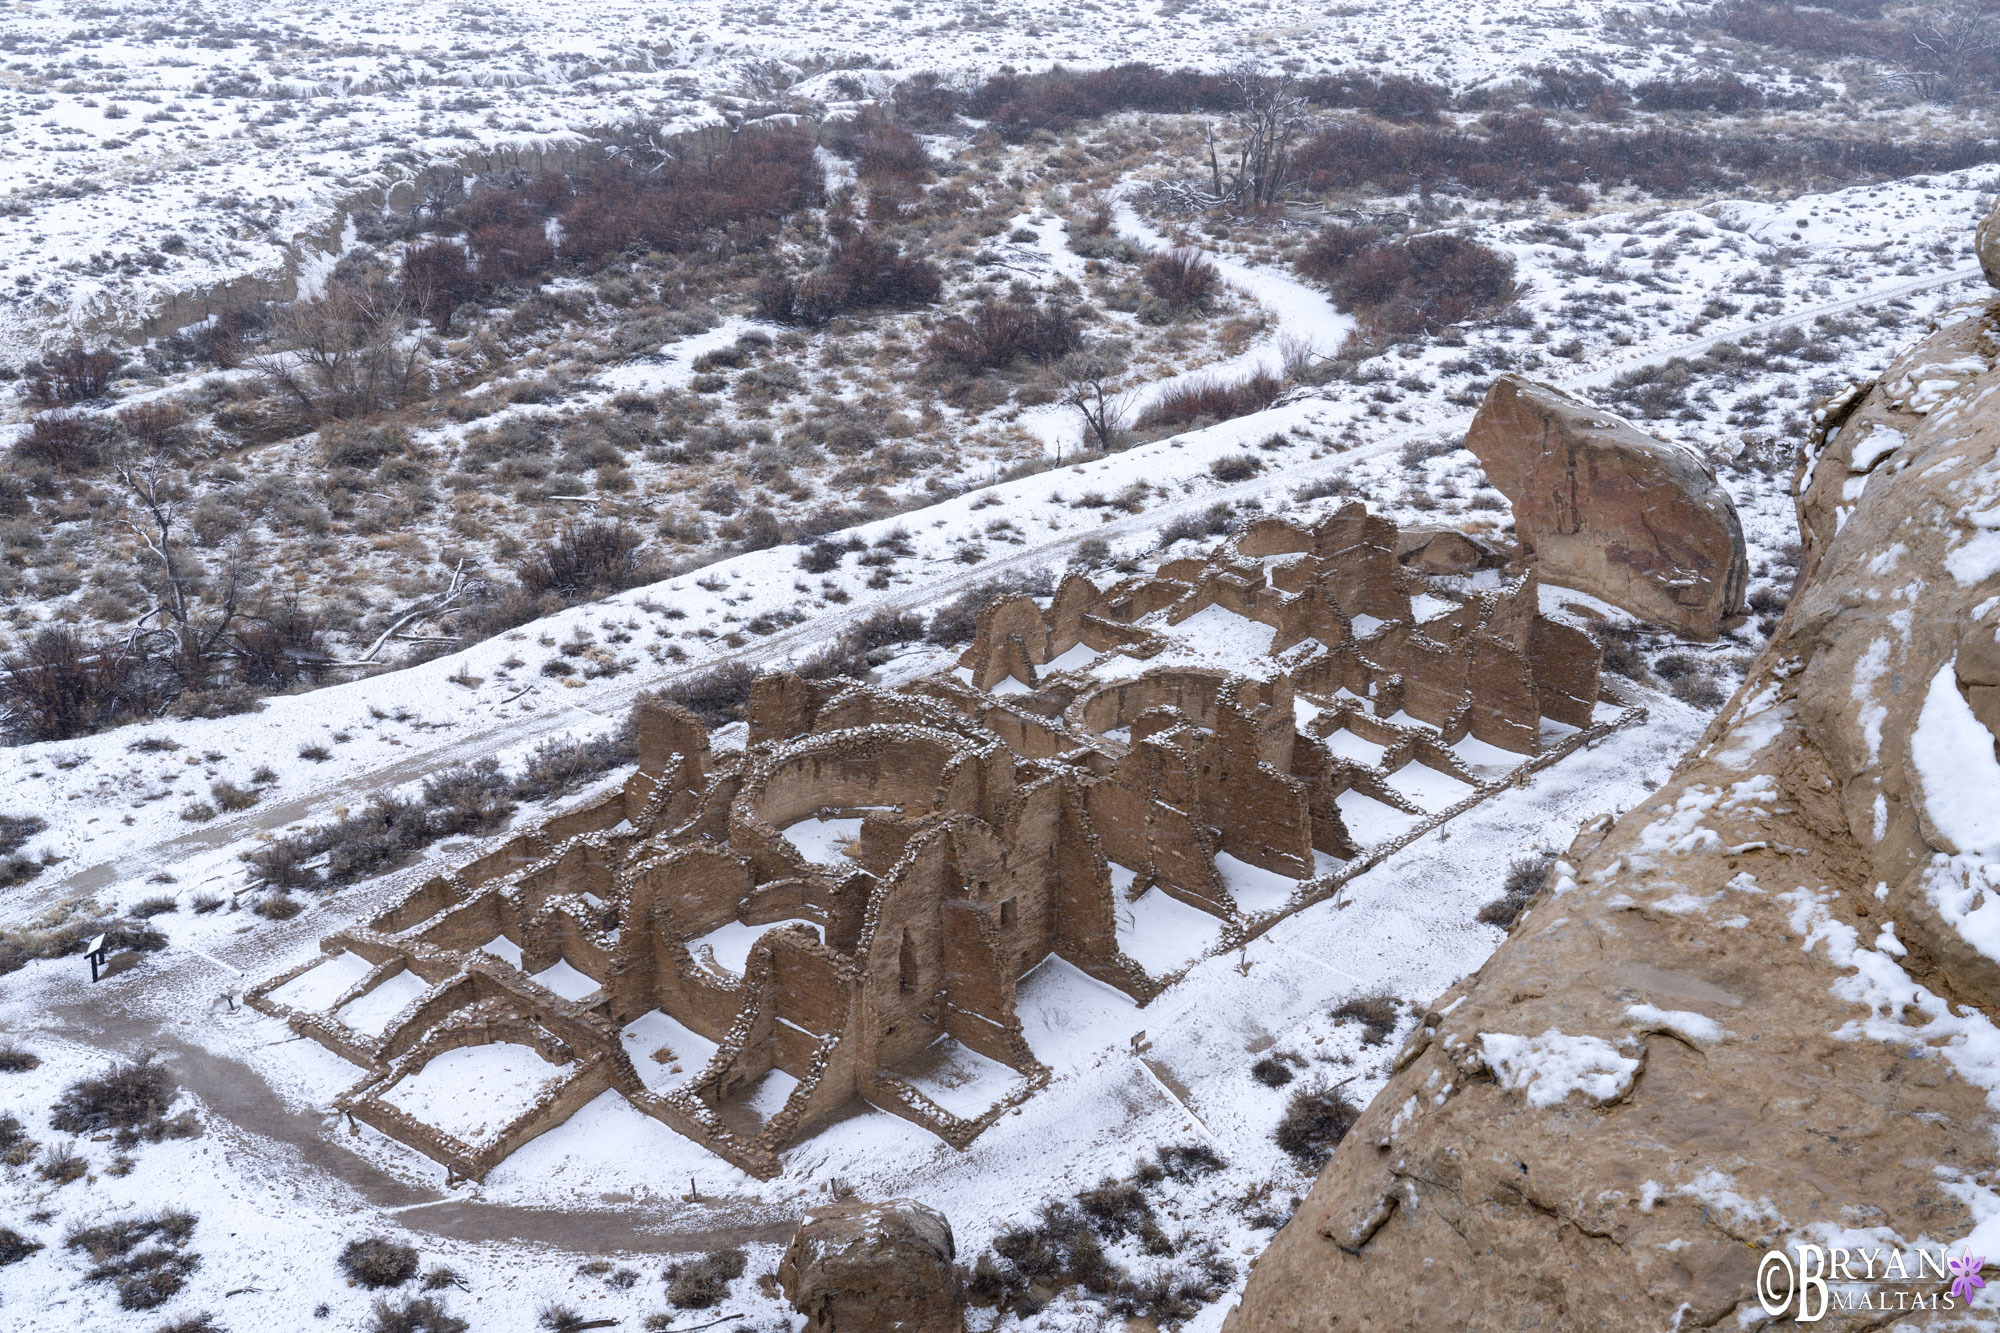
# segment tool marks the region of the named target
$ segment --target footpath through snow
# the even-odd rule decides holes
[[[1125,397],[1125,421],[1129,425],[1173,389],[1211,383],[1227,384],[1246,380],[1260,371],[1283,378],[1289,353],[1324,357],[1333,355],[1356,325],[1353,317],[1339,311],[1327,296],[1281,271],[1210,253],[1206,254],[1222,281],[1248,295],[1271,314],[1275,325],[1243,353],[1132,388]],[[1056,458],[1082,451],[1083,425],[1075,411],[1058,403],[1024,410],[1018,422]],[[1121,197],[1114,203],[1113,222],[1120,236],[1155,254],[1174,248],[1168,237],[1144,221]],[[1051,221],[1038,230],[1039,245],[1058,272],[1067,273],[1080,262],[1069,250],[1061,222]]]

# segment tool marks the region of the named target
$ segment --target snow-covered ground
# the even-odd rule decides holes
[[[1270,1140],[1287,1095],[1248,1076],[1259,1054],[1282,1054],[1366,1100],[1393,1049],[1330,1017],[1342,1000],[1384,992],[1419,1006],[1484,959],[1500,936],[1473,916],[1528,849],[1564,844],[1581,820],[1638,802],[1707,723],[1705,712],[1644,690],[1651,717],[1486,802],[1237,950],[1216,956],[1217,922],[1155,891],[1119,905],[1119,942],[1153,972],[1188,972],[1146,1008],[1053,958],[1021,980],[1018,1002],[1030,1044],[1056,1078],[961,1153],[897,1118],[865,1108],[789,1153],[779,1180],[754,1181],[606,1093],[478,1183],[447,1188],[436,1165],[326,1110],[357,1070],[227,997],[315,955],[318,939],[484,844],[453,839],[391,876],[316,897],[290,922],[251,916],[241,853],[468,758],[517,764],[541,741],[611,729],[635,694],[721,662],[797,662],[876,612],[927,611],[998,578],[1058,573],[1074,559],[1154,561],[1162,527],[1225,507],[1312,515],[1342,501],[1293,495],[1335,480],[1403,522],[1504,523],[1458,438],[1477,388],[1508,367],[1613,400],[1648,426],[1731,460],[1755,433],[1780,434],[1827,380],[1869,373],[1936,308],[1976,295],[1966,242],[1997,178],[1985,168],[1794,198],[1726,200],[1677,211],[1615,204],[1558,226],[1474,205],[1463,225],[1517,258],[1529,321],[1472,328],[1463,344],[1400,347],[1256,415],[981,490],[854,530],[863,542],[908,539],[886,589],[851,554],[807,586],[795,545],[744,555],[544,619],[429,664],[269,703],[255,715],[151,725],[0,753],[0,813],[41,815],[50,825],[26,850],[62,860],[0,901],[0,925],[83,895],[112,910],[166,894],[169,949],[93,988],[79,958],[0,977],[0,1033],[44,1057],[37,1071],[0,1075],[0,1108],[49,1145],[48,1108],[66,1084],[120,1052],[162,1051],[204,1122],[203,1137],[141,1146],[121,1176],[111,1144],[80,1142],[93,1174],[64,1186],[0,1167],[0,1220],[48,1246],[0,1273],[0,1328],[142,1332],[205,1308],[228,1329],[362,1328],[373,1295],[344,1283],[334,1257],[357,1234],[400,1234],[465,1279],[445,1300],[482,1333],[526,1333],[551,1299],[630,1326],[662,1305],[659,1255],[743,1242],[752,1264],[727,1305],[764,1330],[793,1322],[751,1279],[771,1269],[791,1219],[835,1190],[923,1199],[950,1215],[966,1258],[1051,1199],[1124,1173],[1159,1145],[1205,1142],[1230,1162],[1216,1177],[1162,1187],[1162,1212],[1242,1262],[1270,1236],[1236,1201],[1268,1188],[1278,1209],[1309,1182]],[[347,242],[341,204],[441,163],[536,162],[620,122],[687,128],[877,97],[908,72],[1140,60],[1221,67],[1239,59],[1415,74],[1466,87],[1541,63],[1591,59],[1629,81],[1704,59],[1699,45],[1639,47],[1610,33],[1630,7],[1561,0],[1097,7],[840,0],[789,10],[722,5],[351,3],[22,3],[0,17],[0,363],[87,330],[126,328],[180,296],[241,279],[320,274]],[[122,1312],[61,1241],[68,1229],[170,1205],[199,1214],[189,1290],[154,1312]],[[521,1107],[555,1070],[525,1046],[453,1051],[396,1089],[397,1104],[471,1138]],[[1228,377],[1279,364],[1287,344],[1329,354],[1352,322],[1286,272],[1215,243],[1224,280],[1265,312],[1266,331],[1241,355],[1175,377]],[[694,359],[752,328],[740,317],[598,374],[577,403],[686,385]],[[1784,476],[1724,466],[1763,586],[1795,535]],[[1014,1090],[1013,1072],[944,1043],[910,1077],[943,1106],[974,1115]],[[1800,329],[1808,342],[1678,398],[1645,399],[1635,375]],[[700,1071],[715,1045],[656,1011],[622,1034],[640,1076],[661,1091]],[[1270,632],[1224,613],[1187,622],[1186,650],[1238,665],[1267,648]],[[1039,209],[1015,222],[1036,285],[1080,275],[1059,219]],[[341,954],[293,981],[281,997],[307,1010],[332,1006],[368,966]],[[1402,837],[1420,818],[1350,791],[1342,815],[1364,846]],[[423,985],[405,974],[341,1010],[357,1030],[378,1031]],[[1447,775],[1412,765],[1391,785],[1425,811],[1448,807],[1468,790]],[[833,861],[860,821],[849,813],[784,830],[810,857]],[[1230,860],[1229,887],[1253,910],[1280,905],[1294,883]],[[257,805],[201,823],[181,815],[217,781],[259,791]],[[736,972],[756,937],[779,924],[724,927],[695,944]],[[1047,448],[1072,448],[1073,416],[1031,407],[1017,421]],[[620,670],[553,678],[538,668],[578,643]],[[1684,648],[1730,681],[1755,639]],[[949,667],[951,653],[913,648],[881,673],[890,682]],[[1061,1300],[1021,1327],[1094,1329],[1096,1317]],[[608,1255],[644,1271],[636,1287],[613,1287],[577,1266]],[[1263,466],[1249,481],[1221,483],[1210,466],[1248,453]],[[539,980],[577,999],[589,980],[561,962]],[[1467,743],[1457,753],[1482,778],[1512,765]],[[1118,227],[1149,249],[1168,238],[1125,209]],[[1334,752],[1372,763],[1382,747],[1336,731]],[[750,1101],[764,1115],[790,1090],[778,1073]]]
[[[345,202],[413,179],[424,167],[520,158],[529,169],[606,128],[638,123],[680,130],[877,95],[908,74],[1135,60],[1223,68],[1245,58],[1313,71],[1407,72],[1465,87],[1550,61],[1601,60],[1630,81],[1702,58],[1699,49],[1636,45],[1607,32],[1634,7],[1569,0],[1485,0],[1473,7],[1369,0],[1332,7],[1296,0],[1251,7],[1144,3],[1093,9],[1037,0],[1003,8],[930,0],[838,0],[792,9],[692,0],[670,8],[577,1],[514,7],[358,0],[331,8],[303,0],[74,4],[66,0],[22,0],[0,18],[0,130],[9,145],[0,166],[0,291],[0,360],[17,360],[72,333],[126,327],[165,308],[170,298],[248,277],[287,281],[338,248]]]

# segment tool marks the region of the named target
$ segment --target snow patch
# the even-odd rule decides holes
[[[1504,1090],[1524,1092],[1529,1105],[1538,1109],[1560,1105],[1574,1092],[1602,1105],[1627,1093],[1640,1066],[1639,1059],[1622,1056],[1611,1044],[1595,1036],[1565,1034],[1553,1027],[1536,1037],[1508,1034],[1480,1033],[1482,1052]]]

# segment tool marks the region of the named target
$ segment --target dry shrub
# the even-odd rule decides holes
[[[1642,108],[1655,111],[1703,111],[1724,114],[1733,114],[1763,106],[1765,99],[1761,91],[1734,74],[1724,73],[1701,73],[1688,77],[1651,80],[1640,83],[1633,90],[1635,99]]]
[[[252,909],[276,919],[287,919],[301,909],[284,891],[295,888],[339,887],[377,874],[444,837],[487,834],[502,826],[516,808],[515,799],[542,799],[570,789],[594,774],[636,759],[636,717],[632,714],[614,735],[581,741],[557,740],[543,743],[512,780],[491,757],[442,770],[425,781],[418,800],[378,793],[360,810],[333,823],[307,827],[244,855],[253,884],[280,892]],[[310,864],[324,855],[324,868]]]
[[[42,1062],[38,1055],[13,1045],[0,1047],[0,1072],[12,1073],[27,1072],[39,1067]]]
[[[120,1307],[131,1310],[153,1309],[165,1303],[184,1287],[187,1276],[200,1266],[200,1256],[183,1249],[198,1220],[186,1212],[170,1209],[148,1218],[127,1218],[116,1222],[73,1230],[65,1237],[65,1248],[83,1253],[95,1263],[85,1274],[85,1281],[108,1281],[116,1283]],[[138,1248],[142,1243],[156,1240],[160,1243]]]
[[[510,793],[519,800],[545,800],[576,790],[591,779],[614,768],[637,761],[636,732],[628,725],[612,735],[580,739],[553,739],[544,742],[530,755],[510,786]]]
[[[822,129],[830,151],[854,161],[858,177],[866,182],[891,177],[914,182],[928,179],[933,166],[919,140],[877,107],[869,107],[858,116],[842,121],[827,122]]]
[[[478,282],[465,249],[453,241],[437,240],[413,248],[404,254],[399,279],[414,313],[440,331],[446,329],[455,310],[477,292]]]
[[[117,419],[129,440],[143,453],[169,454],[178,450],[184,443],[183,435],[186,413],[177,403],[156,401],[137,404],[118,413]]]
[[[1396,239],[1368,229],[1334,224],[1320,230],[1297,261],[1301,272],[1326,284],[1337,302],[1355,312],[1379,338],[1398,339],[1441,330],[1446,326],[1486,313],[1512,300],[1516,290],[1514,261],[1507,255],[1460,236],[1439,233]]]
[[[1208,1241],[1182,1251],[1164,1231],[1144,1191],[1170,1174],[1155,1164],[1146,1164],[1132,1180],[1102,1180],[1096,1187],[1079,1192],[1071,1202],[1045,1202],[1036,1222],[1003,1232],[977,1261],[966,1287],[975,1300],[1028,1316],[1041,1308],[1049,1292],[1075,1291],[1103,1305],[1111,1314],[1170,1326],[1188,1318],[1220,1297],[1235,1277],[1233,1266]],[[1131,1239],[1143,1253],[1166,1261],[1145,1277],[1136,1277],[1107,1254],[1106,1246]],[[1174,1178],[1185,1179],[1221,1165],[1213,1153],[1201,1148],[1190,1161],[1190,1171]]]
[[[1819,182],[1851,183],[1970,168],[1997,159],[2000,144],[1972,135],[1895,139],[1783,132],[1708,134],[1658,127],[1608,131],[1600,126],[1568,128],[1537,113],[1490,115],[1471,133],[1455,127],[1391,127],[1356,119],[1330,123],[1300,147],[1293,161],[1298,179],[1315,191],[1354,190],[1370,184],[1395,194],[1456,184],[1488,198],[1529,199],[1556,186],[1610,188],[1629,185],[1651,193],[1673,196],[1720,190],[1760,180],[1803,188]]]
[[[100,465],[103,460],[103,434],[101,420],[85,413],[69,410],[54,410],[37,413],[30,421],[28,431],[17,439],[12,447],[13,455],[24,462],[41,465],[69,475],[84,472]]]
[[[1221,455],[1210,463],[1208,470],[1215,479],[1226,484],[1248,480],[1260,474],[1264,468],[1263,461],[1250,454]]]
[[[380,1236],[373,1236],[348,1242],[338,1257],[338,1264],[351,1280],[367,1289],[376,1290],[404,1285],[417,1275],[419,1264],[417,1249]]]
[[[1147,265],[1143,273],[1144,283],[1155,296],[1177,310],[1197,309],[1206,305],[1212,298],[1220,279],[1216,267],[1200,250],[1193,247],[1179,247],[1156,255]]]
[[[706,1254],[698,1258],[674,1263],[666,1269],[667,1301],[677,1309],[703,1309],[715,1307],[728,1294],[729,1284],[744,1273],[747,1261],[741,1249],[725,1249]]]
[[[976,306],[969,317],[955,317],[940,324],[926,344],[925,359],[940,368],[969,373],[1008,367],[1021,358],[1047,365],[1082,347],[1081,327],[1073,311],[1055,301],[1039,305],[1024,300],[987,298]]]
[[[1282,1060],[1267,1056],[1260,1059],[1253,1063],[1250,1070],[1251,1076],[1258,1082],[1268,1087],[1274,1088],[1283,1086],[1293,1081],[1296,1076],[1290,1066]]]
[[[106,938],[107,949],[152,952],[166,948],[167,936],[142,922],[125,919],[108,919],[91,914],[86,903],[56,908],[27,927],[0,929],[0,977],[21,969],[27,962],[76,955],[86,941],[102,933]]]
[[[276,603],[267,603],[236,629],[233,642],[238,672],[244,685],[262,689],[284,689],[300,683],[319,681],[331,667],[332,659],[325,642],[326,624],[321,614],[304,608],[292,597]]]
[[[109,390],[112,379],[121,365],[120,357],[107,349],[87,350],[78,344],[51,357],[42,371],[29,377],[27,392],[31,401],[41,405],[67,404],[103,397]]]
[[[1509,931],[1546,880],[1555,856],[1552,851],[1538,850],[1530,855],[1511,862],[1501,897],[1483,906],[1477,914],[1477,920]]]
[[[877,307],[925,305],[936,301],[942,289],[942,274],[930,261],[904,254],[896,243],[865,228],[835,242],[823,264],[800,279],[776,272],[765,279],[757,291],[760,314],[771,320],[815,326],[824,324],[841,314]]]
[[[470,1326],[466,1320],[451,1315],[439,1300],[429,1297],[411,1297],[394,1304],[380,1297],[373,1303],[365,1333],[466,1333]]]
[[[42,1243],[30,1240],[11,1228],[0,1226],[0,1267],[4,1267],[21,1261],[44,1248]]]
[[[75,1151],[73,1142],[47,1148],[36,1170],[37,1178],[57,1188],[81,1178],[89,1172],[88,1160]]]
[[[226,1329],[208,1312],[200,1312],[162,1324],[153,1333],[227,1333]]]
[[[1304,1171],[1317,1172],[1326,1165],[1338,1144],[1359,1117],[1360,1111],[1335,1088],[1321,1080],[1294,1091],[1274,1134],[1275,1141]]]
[[[1184,427],[1203,421],[1222,421],[1264,410],[1283,392],[1284,383],[1277,377],[1261,369],[1241,380],[1229,382],[1203,377],[1170,386],[1143,413],[1136,424],[1141,429],[1157,426]]]
[[[1398,1021],[1400,1004],[1397,998],[1384,992],[1349,999],[1331,1011],[1331,1017],[1337,1022],[1356,1022],[1363,1028],[1362,1045],[1367,1046],[1380,1046],[1393,1031]]]
[[[158,1143],[166,1138],[185,1138],[199,1136],[200,1124],[191,1111],[168,1119],[166,1112],[177,1096],[177,1087],[169,1073],[148,1054],[101,1077],[83,1079],[70,1084],[51,1111],[50,1127],[65,1133],[94,1134],[116,1131],[115,1140],[119,1147],[130,1147],[142,1140]]]
[[[9,856],[17,852],[30,839],[47,829],[47,821],[38,816],[20,816],[0,815],[0,857]]]
[[[273,322],[274,350],[258,359],[257,368],[264,383],[306,425],[358,418],[400,405],[430,390],[422,346],[405,337],[405,324],[411,312],[403,289],[385,280],[356,278],[330,282],[318,298],[297,300],[277,309]]]
[[[479,188],[445,219],[441,230],[466,234],[472,254],[471,281],[476,290],[527,282],[564,259],[593,265],[626,250],[686,251],[711,244],[716,234],[728,229],[730,243],[748,248],[760,243],[778,219],[818,201],[823,185],[812,132],[801,128],[735,135],[717,150],[665,154],[646,144],[640,153],[571,173],[547,172],[523,181]],[[560,248],[548,242],[548,221],[557,221]]]
[[[1241,86],[1224,73],[1189,70],[1163,70],[1147,64],[1135,63],[1079,73],[1058,67],[1036,74],[998,74],[963,95],[936,75],[920,75],[897,88],[897,109],[912,123],[946,129],[960,111],[986,121],[1007,140],[1019,143],[1037,130],[1061,131],[1081,121],[1130,110],[1171,113],[1239,111],[1242,100]],[[1297,82],[1298,94],[1321,107],[1365,110],[1388,119],[1434,119],[1450,100],[1448,88],[1401,75],[1378,77],[1359,73],[1315,77]]]
[[[59,626],[39,631],[22,650],[0,662],[0,700],[7,708],[6,729],[14,739],[27,742],[72,739],[128,719],[152,714],[164,699],[162,686],[143,659],[116,643],[88,645],[74,630]]]
[[[616,521],[599,520],[586,523],[567,523],[557,537],[522,561],[516,572],[523,589],[534,598],[551,593],[573,599],[600,595],[623,587],[638,568],[641,539],[636,530]]]
[[[664,688],[662,696],[695,712],[711,728],[742,719],[742,712],[757,674],[753,668],[741,662],[725,662],[693,675]]]

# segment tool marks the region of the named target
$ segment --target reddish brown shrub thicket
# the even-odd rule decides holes
[[[1398,193],[1456,184],[1490,197],[1522,199],[1557,188],[1632,186],[1655,194],[1682,195],[1768,178],[1803,184],[1896,178],[1907,175],[1959,170],[2000,159],[2000,142],[1966,136],[1892,141],[1821,135],[1706,134],[1661,128],[1622,131],[1565,128],[1536,113],[1501,113],[1487,117],[1476,130],[1388,126],[1365,120],[1348,120],[1327,126],[1300,147],[1294,159],[1294,177],[1313,190],[1345,190],[1370,185]]]
[[[895,243],[870,230],[861,230],[835,242],[824,264],[800,278],[782,273],[770,274],[759,287],[758,298],[760,313],[774,321],[822,325],[838,315],[879,306],[907,306],[934,303],[942,289],[942,275],[933,263],[902,252]]]
[[[844,121],[829,122],[826,128],[827,145],[831,151],[854,162],[857,175],[864,181],[897,178],[914,182],[929,178],[933,169],[930,160],[916,136],[878,109],[871,108],[861,115]]]
[[[74,410],[52,410],[39,413],[31,419],[28,431],[14,443],[13,452],[17,458],[68,473],[77,473],[96,466],[102,461],[102,432],[98,419]]]
[[[1213,295],[1219,279],[1215,265],[1195,247],[1181,247],[1160,253],[1149,262],[1143,275],[1147,287],[1155,296],[1178,310],[1202,307]]]
[[[1284,389],[1283,381],[1268,371],[1260,370],[1241,380],[1232,382],[1210,379],[1200,379],[1168,388],[1141,416],[1137,424],[1141,428],[1160,426],[1186,427],[1202,421],[1221,421],[1260,411],[1270,406]]]
[[[439,240],[412,248],[403,258],[400,280],[415,313],[441,331],[447,327],[455,310],[477,291],[477,280],[465,248],[451,241]]]
[[[824,184],[811,132],[789,129],[735,135],[717,152],[688,152],[647,171],[626,162],[603,163],[572,173],[545,172],[518,185],[481,188],[454,211],[450,227],[467,234],[477,286],[509,285],[536,276],[559,259],[593,263],[635,245],[677,253],[708,244],[726,227],[737,245],[755,244],[784,216],[818,201]],[[449,265],[448,257],[436,255],[431,262]]]
[[[1376,338],[1398,339],[1434,331],[1491,310],[1511,299],[1516,288],[1513,258],[1463,237],[1442,232],[1397,239],[1364,228],[1333,224],[1320,231],[1301,254],[1297,265],[1303,273],[1326,284],[1339,305],[1358,314],[1367,333]]]
[[[74,403],[105,396],[121,363],[120,358],[108,349],[88,350],[79,345],[53,355],[42,372],[31,377],[26,388],[30,400],[44,406]]]
[[[1014,299],[982,301],[967,317],[957,317],[941,322],[926,345],[925,358],[939,368],[969,373],[1004,368],[1023,358],[1046,365],[1078,349],[1082,343],[1081,327],[1073,311],[1057,303],[1038,305]]]
[[[12,739],[24,742],[71,739],[132,718],[151,715],[161,701],[159,681],[144,659],[115,644],[89,645],[67,626],[41,630],[20,650],[0,663],[0,703],[5,703],[5,730]]]

